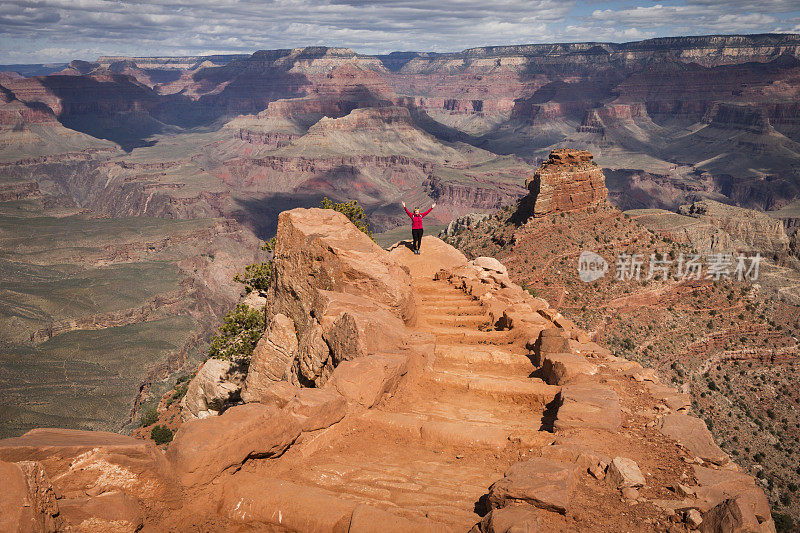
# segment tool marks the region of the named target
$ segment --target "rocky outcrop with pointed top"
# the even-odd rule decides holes
[[[593,156],[589,151],[570,149],[558,149],[551,152],[548,160],[543,163],[532,178],[525,182],[530,194],[522,201],[520,209],[527,211],[527,216],[541,217],[559,213],[590,209],[606,203],[608,194],[602,169],[593,160]]]

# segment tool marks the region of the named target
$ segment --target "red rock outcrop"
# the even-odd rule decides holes
[[[605,178],[602,170],[593,160],[593,155],[587,151],[570,149],[559,149],[551,152],[548,160],[543,163],[532,178],[525,182],[530,194],[522,202],[520,209],[528,212],[519,214],[537,217],[560,213],[595,208],[607,202],[608,191],[605,185]]]
[[[53,488],[47,475],[39,463],[31,461],[12,463],[0,461],[0,485],[2,485],[2,497],[0,497],[0,530],[12,533],[24,533],[33,532],[52,533],[63,530],[64,524]]]
[[[357,295],[368,295],[410,325],[414,323],[416,311],[408,274],[368,237],[348,222],[345,216],[332,210],[318,209],[297,209],[280,213],[275,258],[275,276],[270,295],[271,311],[281,313],[293,319],[297,329],[304,329],[312,318],[311,312],[319,290],[347,293]]]
[[[45,493],[35,519],[57,516],[56,503],[72,529],[101,530],[116,522],[129,529],[178,530],[291,529],[301,531],[506,531],[534,527],[550,531],[581,529],[593,531],[650,530],[679,521],[705,523],[714,531],[733,523],[768,532],[773,525],[763,492],[750,477],[737,471],[681,403],[676,414],[661,398],[679,393],[666,385],[656,388],[658,377],[637,363],[614,356],[590,340],[587,333],[509,279],[506,267],[488,256],[469,262],[461,253],[436,238],[425,237],[419,256],[400,243],[389,252],[380,249],[341,214],[329,210],[298,209],[282,213],[274,261],[275,279],[269,302],[275,313],[262,356],[279,358],[278,370],[290,359],[322,373],[301,375],[297,385],[254,360],[253,367],[272,382],[253,390],[255,401],[230,408],[221,415],[184,423],[164,456],[153,444],[115,434],[59,430],[35,430],[20,438],[0,440],[0,461],[39,461],[53,483],[58,502],[49,499],[44,476],[35,477]],[[0,463],[17,481],[16,497],[26,491],[19,471]],[[380,324],[399,332],[379,332]],[[598,512],[585,513],[585,504]]]

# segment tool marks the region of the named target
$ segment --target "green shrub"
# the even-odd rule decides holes
[[[793,519],[790,515],[786,514],[777,513],[773,513],[772,515],[775,525],[776,530],[778,533],[787,532],[792,532],[796,531],[795,527],[795,523]]]
[[[234,276],[233,280],[244,285],[246,293],[257,291],[261,297],[265,297],[272,280],[272,260],[256,263],[246,266],[244,274],[238,273]],[[262,245],[261,249],[269,252],[273,252],[277,238],[274,237]]]
[[[156,407],[152,407],[145,410],[142,414],[140,418],[139,427],[146,427],[151,425],[158,421],[158,413]]]
[[[361,205],[355,200],[347,202],[333,202],[325,196],[321,202],[320,207],[324,209],[331,209],[343,214],[361,231],[374,240],[372,232],[367,217]]]
[[[178,379],[174,388],[173,389],[172,393],[166,402],[166,406],[171,406],[174,402],[179,401],[186,395],[191,377],[187,375]]]
[[[264,314],[246,305],[240,303],[224,317],[218,333],[212,337],[208,357],[235,362],[244,365],[248,364],[256,344],[263,333],[265,326]]]
[[[270,260],[269,262],[254,263],[246,266],[244,273],[238,273],[234,276],[233,281],[244,284],[245,290],[248,294],[256,290],[262,296],[270,286],[272,274],[272,264]]]
[[[168,428],[161,425],[157,425],[152,428],[151,433],[151,438],[155,443],[159,445],[167,443],[172,441],[173,437],[172,431]]]

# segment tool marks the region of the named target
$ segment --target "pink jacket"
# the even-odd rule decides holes
[[[405,211],[412,220],[412,229],[423,229],[423,219],[432,209],[432,207],[426,211],[417,215],[416,215],[411,212],[404,206]]]

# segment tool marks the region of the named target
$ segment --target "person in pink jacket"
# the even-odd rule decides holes
[[[420,255],[420,249],[423,232],[423,218],[437,205],[434,202],[431,207],[422,214],[417,206],[414,208],[413,213],[408,210],[404,201],[403,200],[402,205],[406,213],[412,220],[412,232],[413,250],[416,255]]]

